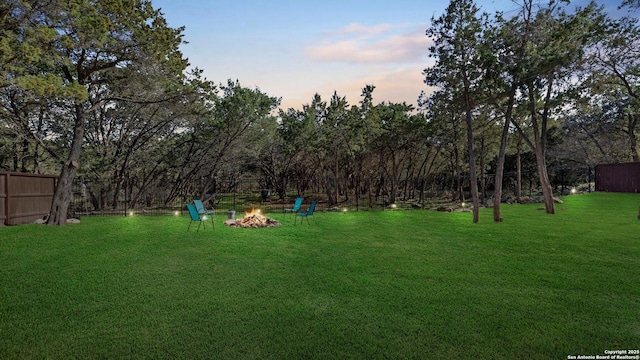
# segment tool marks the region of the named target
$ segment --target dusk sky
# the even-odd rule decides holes
[[[421,91],[429,93],[429,89],[423,82],[422,70],[433,62],[428,56],[428,49],[431,43],[425,34],[432,17],[439,17],[449,4],[449,0],[341,0],[308,1],[304,0],[212,0],[152,0],[153,6],[161,9],[170,26],[176,28],[185,25],[184,38],[188,43],[180,47],[192,66],[202,69],[206,78],[217,83],[226,83],[227,79],[238,80],[243,87],[257,88],[269,95],[282,98],[281,108],[299,108],[310,102],[314,94],[319,93],[327,102],[335,91],[353,105],[360,101],[361,89],[366,85],[376,85],[373,95],[374,104],[384,101],[415,103]],[[477,2],[481,9],[490,13],[500,10],[507,13],[517,7],[513,0],[483,0]],[[619,3],[619,1],[599,1],[602,3]],[[586,3],[574,0],[571,4]]]

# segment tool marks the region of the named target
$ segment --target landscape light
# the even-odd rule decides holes
[[[134,214],[134,212],[133,211],[129,211],[129,216],[133,216]]]
[[[344,213],[345,213],[349,210],[347,208],[343,208],[342,211]]]
[[[576,194],[577,193],[577,189],[575,187],[571,189],[571,194]]]
[[[180,215],[180,212],[179,211],[175,211],[174,214],[176,216]]]
[[[392,204],[390,205],[391,209],[396,209],[397,208],[397,204],[393,203],[395,204]]]
[[[461,205],[463,208],[466,208],[467,205],[466,202],[462,202]]]

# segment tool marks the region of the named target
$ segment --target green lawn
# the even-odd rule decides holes
[[[217,217],[215,230],[187,231],[188,217],[84,217],[81,224],[56,227],[34,225],[0,228],[0,359],[142,358],[335,359],[419,358],[436,359],[567,359],[569,355],[604,355],[605,350],[640,348],[640,195],[598,193],[566,197],[555,215],[547,215],[536,205],[503,206],[504,223],[493,223],[491,209],[481,210],[480,224],[471,224],[471,213],[444,213],[425,210],[345,213],[316,213],[311,225],[293,225],[293,219],[271,213],[284,224],[270,229],[239,229],[222,226],[223,215]]]

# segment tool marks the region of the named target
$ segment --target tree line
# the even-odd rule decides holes
[[[640,161],[637,140],[640,30],[636,16],[637,0],[619,4],[630,15],[612,18],[595,2],[578,8],[565,1],[521,0],[517,12],[484,14],[472,0],[452,0],[444,14],[434,17],[425,35],[434,44],[424,49],[435,61],[423,71],[426,83],[439,89],[431,94],[418,94],[418,107],[404,103],[374,102],[375,85],[364,83],[359,103],[351,104],[337,92],[327,100],[317,94],[299,108],[280,109],[280,99],[232,79],[219,83],[204,78],[202,70],[191,66],[180,51],[184,28],[170,28],[160,11],[148,0],[65,0],[9,0],[0,5],[0,170],[60,174],[48,224],[64,224],[71,199],[73,179],[79,176],[92,182],[109,184],[89,195],[105,204],[118,202],[109,198],[134,177],[143,188],[161,181],[168,190],[167,204],[185,194],[208,195],[221,180],[255,176],[284,198],[289,179],[321,179],[338,184],[337,179],[385,179],[390,203],[399,196],[400,179],[427,177],[443,173],[450,175],[452,189],[462,195],[464,177],[469,177],[476,223],[486,174],[495,174],[493,204],[495,221],[501,221],[502,174],[529,166],[537,170],[547,212],[554,213],[551,184],[547,172],[549,165],[594,165],[600,163]],[[339,186],[326,184],[326,198],[331,205],[340,202]],[[515,169],[507,167],[510,159],[515,158]]]

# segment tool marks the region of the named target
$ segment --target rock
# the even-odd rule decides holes
[[[561,204],[563,204],[563,202],[560,198],[554,197],[553,198],[554,203]]]
[[[37,219],[32,223],[37,224],[45,224],[46,222],[46,220],[41,218],[39,219]]]
[[[526,204],[531,203],[531,199],[528,196],[524,195],[525,196],[521,196],[519,200],[517,201],[522,204]]]
[[[72,218],[70,218],[66,220],[66,224],[78,224],[80,223],[80,219]]]

